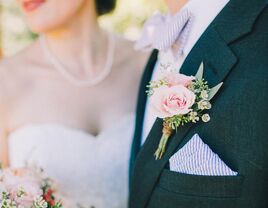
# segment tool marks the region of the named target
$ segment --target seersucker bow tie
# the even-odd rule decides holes
[[[193,17],[191,13],[188,9],[184,9],[173,16],[169,14],[167,15],[163,15],[158,12],[151,17],[146,22],[142,31],[141,38],[137,42],[135,46],[137,50],[144,50],[157,49],[161,51],[166,51],[172,47],[174,53],[182,53],[190,31]]]

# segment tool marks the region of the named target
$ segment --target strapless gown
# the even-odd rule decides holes
[[[27,164],[34,164],[44,169],[47,174],[57,181],[59,188],[75,207],[92,208],[126,208],[128,197],[128,170],[131,144],[134,126],[134,113],[115,122],[115,124],[101,132],[98,136],[91,135],[82,130],[71,128],[61,125],[52,123],[42,124],[33,124],[27,125],[11,133],[9,137],[9,149],[10,163],[11,167],[23,167]]]

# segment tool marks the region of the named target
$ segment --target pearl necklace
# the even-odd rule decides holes
[[[103,70],[97,77],[88,79],[89,80],[82,80],[78,79],[71,73],[66,68],[62,62],[54,55],[53,54],[48,47],[47,41],[45,37],[43,36],[40,37],[41,48],[42,48],[44,54],[48,60],[61,75],[67,80],[73,84],[77,86],[84,87],[91,87],[96,85],[100,83],[105,79],[108,77],[112,70],[113,61],[114,61],[115,46],[115,42],[114,37],[112,34],[108,33],[109,43],[108,42],[107,58],[106,63]]]

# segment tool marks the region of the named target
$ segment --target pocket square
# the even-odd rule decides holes
[[[170,166],[170,170],[173,171],[186,174],[198,175],[207,176],[234,176],[238,175],[238,173],[229,168],[220,158],[217,154],[212,151],[209,146],[202,141],[198,134],[195,134],[184,146],[169,159]]]

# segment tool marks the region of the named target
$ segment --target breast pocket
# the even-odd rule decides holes
[[[239,197],[241,193],[242,188],[243,178],[241,175],[233,176],[204,176],[184,174],[171,171],[166,169],[162,172],[158,186],[158,187],[170,192],[178,194],[188,195],[192,196],[209,197]]]
[[[242,190],[243,178],[241,175],[235,176],[205,176],[191,175],[174,172],[164,169],[160,177],[159,181],[152,193],[150,200],[149,200],[147,208],[193,208],[225,208],[229,207],[236,208],[240,202],[240,198]]]

